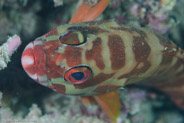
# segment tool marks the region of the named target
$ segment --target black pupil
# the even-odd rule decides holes
[[[84,75],[82,72],[74,72],[76,73],[72,73],[71,76],[77,80],[79,80],[83,79]]]

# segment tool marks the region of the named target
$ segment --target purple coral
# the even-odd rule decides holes
[[[169,13],[171,12],[174,7],[176,3],[176,0],[168,1],[161,1],[147,0],[141,1],[143,0],[137,0],[137,1],[129,5],[130,7],[129,6],[130,15],[135,16],[133,17],[137,18],[137,21],[140,20],[140,23],[144,25],[148,25],[148,27],[150,27],[156,32],[163,34],[164,34],[175,24],[170,23]]]
[[[20,46],[21,42],[20,37],[16,35],[15,35],[11,37],[6,41],[8,42],[6,42],[0,46],[0,70],[6,67],[7,67],[7,63],[10,62],[10,58],[14,51],[16,51],[19,46]]]
[[[16,35],[15,35],[11,37],[10,37],[7,42],[8,50],[8,55],[11,56],[12,55],[14,51],[16,51],[19,46],[20,46],[21,42],[20,37]]]

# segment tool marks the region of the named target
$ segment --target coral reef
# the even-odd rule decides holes
[[[2,10],[5,10],[0,13],[0,26],[5,28],[4,32],[0,32],[0,35],[4,38],[8,34],[22,34],[27,40],[37,35],[34,34],[42,34],[55,27],[61,24],[67,23],[70,19],[76,5],[77,5],[77,1],[73,0],[56,0],[43,2],[40,0],[33,2],[29,0],[18,0],[10,1],[2,0],[0,4]],[[159,1],[151,0],[128,0],[124,1],[118,0],[112,0],[109,6],[106,10],[98,19],[116,19],[123,23],[131,25],[140,26],[146,27],[151,29],[158,33],[165,34],[173,27],[175,27],[178,22],[172,11],[177,4],[176,3],[182,0],[157,0]],[[86,0],[86,2],[92,5],[98,2],[98,0]],[[45,14],[44,10],[47,10]],[[24,11],[26,7],[26,12]]]
[[[170,28],[175,26],[177,24],[171,15],[171,12],[174,8],[176,4],[177,0],[133,0],[122,1],[120,0],[113,0],[111,3],[110,7],[109,5],[109,10],[107,10],[107,13],[104,13],[103,18],[115,18],[121,22],[125,23],[130,25],[141,26],[149,28],[154,31],[158,33],[165,34],[169,31]]]
[[[43,106],[44,112],[39,108],[37,104],[33,104],[29,109],[29,112],[24,116],[25,112],[23,110],[19,110],[16,114],[12,112],[13,111],[2,102],[1,101],[0,116],[0,122],[4,123],[5,122],[36,122],[43,123],[47,122],[52,123],[89,123],[110,123],[110,122],[97,104],[93,104],[91,105],[83,103],[80,97],[66,96],[57,93],[53,93],[43,100]],[[180,123],[184,122],[184,118],[179,112],[170,110],[166,112],[157,111],[157,115],[154,115],[154,108],[158,108],[165,104],[163,104],[162,100],[157,100],[163,96],[158,96],[153,93],[143,90],[135,88],[129,88],[129,89],[121,91],[121,101],[123,105],[120,116],[118,119],[118,123],[153,123],[151,122],[160,123]],[[2,93],[0,93],[0,100],[2,97]]]
[[[33,82],[24,72],[20,64],[20,59],[22,51],[27,43],[47,32],[58,25],[68,23],[76,6],[78,1],[74,0],[35,0],[37,1],[29,0],[0,0],[0,26],[3,31],[0,31],[0,79],[0,98],[2,98],[2,92],[3,94],[3,99],[0,103],[0,123],[13,122],[36,122],[43,123],[47,122],[52,123],[101,123],[110,122],[97,104],[89,105],[84,105],[79,97],[75,97],[65,96],[51,91]],[[113,0],[105,11],[98,19],[116,19],[121,22],[130,25],[146,27],[158,33],[164,34],[179,44],[179,46],[184,46],[182,40],[184,39],[182,34],[183,32],[183,20],[184,18],[181,9],[183,9],[184,2],[181,0]],[[121,114],[118,119],[118,123],[143,123],[141,122],[150,123],[154,122],[157,123],[183,123],[184,121],[183,114],[167,99],[165,95],[158,94],[158,93],[136,88],[127,88],[129,89],[120,90],[121,94],[121,102],[123,106],[121,110]],[[92,5],[99,0],[85,0]],[[12,56],[13,52],[15,52],[21,43],[20,38],[23,42],[17,52]],[[10,57],[13,57],[12,62],[7,68],[7,63],[10,62]]]
[[[162,34],[166,33],[173,25],[175,23],[171,21],[173,21],[172,18],[169,18],[169,12],[171,12],[175,5],[177,0],[164,0],[159,1],[151,0],[141,1],[143,0],[138,0],[137,3],[133,3],[130,7],[130,12],[134,17],[138,17],[142,22],[140,23],[147,25],[152,28],[155,32],[158,32]]]

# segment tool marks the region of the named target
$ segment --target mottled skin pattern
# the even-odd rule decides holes
[[[74,95],[94,95],[111,91],[116,90],[128,84],[137,83],[141,82],[144,84],[156,87],[167,93],[172,94],[172,96],[184,96],[184,75],[181,74],[184,72],[184,61],[183,51],[170,42],[159,36],[153,33],[140,28],[130,27],[121,25],[114,21],[98,21],[94,22],[89,22],[64,25],[60,26],[32,42],[26,47],[22,57],[22,63],[25,70],[31,78],[43,85],[55,90],[60,93]],[[93,75],[85,82],[81,84],[72,84],[63,79],[65,71],[75,66],[79,66],[81,65],[87,65],[92,69]],[[69,45],[63,44],[59,41],[59,37],[69,31],[74,31],[81,32],[87,41],[83,44],[79,45]],[[26,58],[35,60],[27,62]]]

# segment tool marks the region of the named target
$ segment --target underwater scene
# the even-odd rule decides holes
[[[0,123],[184,123],[184,16],[184,0],[0,0]]]

